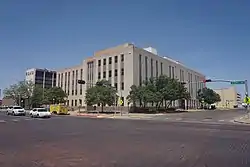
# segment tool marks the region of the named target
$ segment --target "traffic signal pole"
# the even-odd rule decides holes
[[[245,98],[249,99],[248,98],[248,83],[246,79],[245,81]],[[249,104],[248,102],[246,106],[247,113],[248,119],[249,117],[249,112],[248,107],[249,109]]]

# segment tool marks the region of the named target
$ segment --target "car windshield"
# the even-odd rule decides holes
[[[20,107],[12,107],[15,109],[23,109]]]
[[[12,109],[14,107],[9,107],[7,108]]]
[[[47,109],[38,109],[38,112],[47,112]]]

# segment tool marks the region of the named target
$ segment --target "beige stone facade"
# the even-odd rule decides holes
[[[117,88],[118,95],[123,99],[125,107],[129,104],[126,99],[129,93],[131,85],[140,85],[144,80],[162,75],[163,74],[178,79],[183,82],[190,83],[186,85],[191,95],[191,100],[185,103],[191,108],[198,107],[197,93],[198,89],[202,88],[206,85],[202,82],[205,78],[204,75],[187,67],[179,62],[166,57],[162,57],[158,55],[156,50],[152,48],[142,49],[144,48],[139,48],[132,44],[127,43],[115,47],[102,50],[95,52],[93,56],[85,60],[78,66],[57,71],[57,85],[63,88],[68,94],[68,104],[71,106],[85,105],[84,101],[84,97],[86,89],[97,81],[103,79],[109,80],[111,85]],[[77,84],[77,79],[82,79],[86,81],[86,85],[81,85]],[[178,102],[173,102],[173,106],[179,105]]]
[[[214,91],[218,94],[220,95],[221,101],[215,104],[217,108],[234,108],[240,104],[241,103],[241,99],[240,94],[238,94],[235,87],[233,85],[232,87],[220,89],[215,89]]]

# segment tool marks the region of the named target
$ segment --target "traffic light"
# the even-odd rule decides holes
[[[208,82],[212,82],[212,80],[210,79],[206,79],[202,81],[205,83]]]
[[[85,84],[85,81],[83,80],[78,80],[78,82],[77,80],[78,84]]]

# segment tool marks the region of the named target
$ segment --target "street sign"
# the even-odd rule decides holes
[[[123,101],[121,100],[119,100],[119,104],[122,105],[123,103]]]
[[[245,84],[245,81],[232,81],[229,83],[234,84]]]
[[[244,99],[244,103],[249,104],[250,104],[250,97],[245,97]]]

